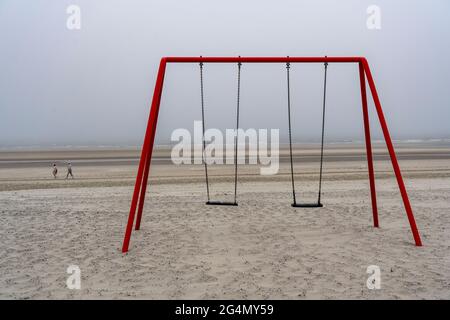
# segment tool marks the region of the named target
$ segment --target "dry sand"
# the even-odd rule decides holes
[[[120,252],[136,171],[136,150],[115,152],[108,151],[72,152],[69,156],[65,151],[0,153],[0,232],[2,247],[0,254],[0,299],[81,299],[104,298],[197,299],[213,298],[246,299],[377,299],[450,298],[450,152],[448,148],[399,147],[400,163],[424,246],[415,247],[395,180],[382,149],[377,152],[379,160],[375,163],[381,229],[373,228],[366,161],[360,155],[361,149],[347,146],[328,151],[329,159],[324,165],[323,209],[299,209],[290,207],[292,201],[287,163],[283,161],[280,174],[261,178],[256,167],[244,166],[239,167],[238,207],[205,206],[205,189],[202,165],[175,167],[163,161],[154,161],[141,230],[133,233],[129,254]],[[298,196],[308,200],[314,199],[317,186],[317,164],[300,155],[296,167]],[[232,168],[211,169],[212,192],[215,199],[224,199],[232,193]],[[75,180],[64,180],[65,170],[61,166],[59,180],[51,178],[50,162],[69,158],[73,161]],[[66,285],[68,265],[78,265],[81,270],[81,290],[69,290]],[[381,290],[369,290],[366,285],[368,265],[378,265],[381,270]],[[351,154],[355,157],[339,157]]]

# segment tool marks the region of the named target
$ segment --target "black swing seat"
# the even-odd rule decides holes
[[[323,204],[319,202],[317,203],[293,203],[292,206],[293,207],[312,208],[318,208],[323,207]]]
[[[237,202],[218,201],[211,201],[211,200],[206,202],[206,205],[214,205],[231,206],[238,206]]]

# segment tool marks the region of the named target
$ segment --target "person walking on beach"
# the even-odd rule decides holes
[[[53,169],[52,173],[54,177],[55,180],[57,178],[57,174],[58,170],[56,164],[57,163],[53,163]]]
[[[72,167],[70,162],[68,162],[67,166],[67,170],[66,179],[68,179],[69,175],[72,177],[73,180],[74,177],[72,173]]]

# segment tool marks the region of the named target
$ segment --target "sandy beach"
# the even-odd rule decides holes
[[[273,176],[259,176],[259,166],[239,166],[238,207],[207,206],[202,165],[172,165],[166,148],[157,149],[152,166],[141,230],[133,233],[129,252],[125,255],[120,252],[137,168],[139,149],[29,150],[0,151],[0,235],[3,248],[0,252],[0,299],[124,299],[128,298],[179,299],[450,299],[450,149],[448,145],[397,143],[397,151],[406,185],[424,246],[415,247],[391,165],[383,145],[375,146],[375,170],[380,222],[380,228],[373,228],[367,169],[363,145],[336,145],[326,148],[324,169],[323,198],[324,207],[320,209],[292,208],[289,168],[285,152],[281,154],[280,172]],[[300,199],[311,201],[316,197],[318,169],[317,147],[301,147],[295,154],[296,188]],[[211,192],[214,199],[229,199],[234,191],[232,168],[224,167],[211,168]],[[81,271],[81,290],[69,290],[66,285],[68,265],[78,265]],[[369,290],[366,285],[368,265],[378,265],[381,271],[381,289]],[[68,159],[72,162],[75,179],[65,180],[65,163]],[[51,176],[51,165],[54,161],[59,165],[58,179]]]

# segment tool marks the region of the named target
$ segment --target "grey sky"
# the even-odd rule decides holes
[[[143,137],[160,56],[202,55],[241,56],[323,56],[366,56],[372,69],[393,139],[432,138],[450,137],[450,61],[450,36],[450,1],[272,1],[113,1],[109,0],[35,1],[1,0],[0,8],[0,147],[19,145],[139,145]],[[287,129],[285,65],[244,65],[242,71],[242,127],[280,128],[280,136],[285,136]],[[191,129],[195,119],[200,120],[199,74],[198,65],[170,65],[167,71],[157,137],[157,143],[167,143],[173,129],[181,127]],[[357,65],[330,65],[327,123],[327,140],[361,139],[363,135]],[[296,65],[292,67],[294,135],[297,141],[319,138],[323,65]],[[207,125],[222,128],[234,126],[236,83],[236,65],[205,65]],[[375,4],[381,8],[381,30],[370,30],[366,28],[367,6]],[[66,9],[71,3],[81,7],[81,30],[68,30]],[[375,138],[381,138],[377,118],[372,111],[371,122]]]

